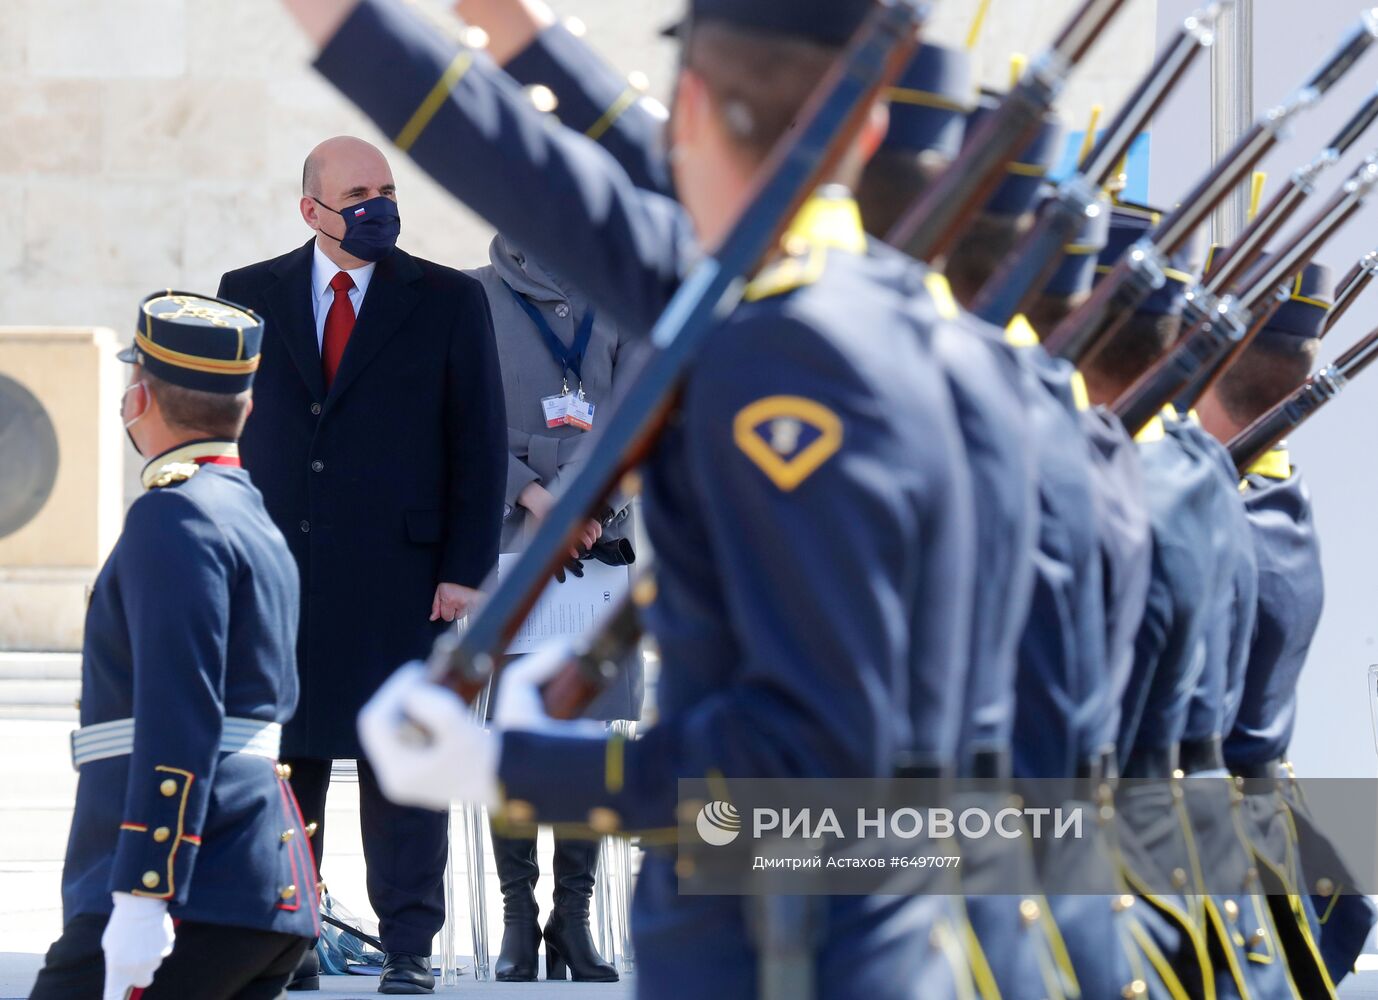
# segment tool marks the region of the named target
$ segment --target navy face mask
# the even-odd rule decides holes
[[[313,197],[317,204],[341,216],[345,224],[345,234],[340,240],[341,249],[359,259],[372,262],[380,261],[394,251],[400,231],[400,215],[396,203],[390,198],[380,196],[336,210]]]

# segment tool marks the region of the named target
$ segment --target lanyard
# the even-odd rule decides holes
[[[510,292],[541,333],[553,358],[562,367],[562,375],[572,372],[582,388],[581,366],[591,338],[595,314],[591,306],[587,311],[576,333],[572,346],[567,348],[560,340],[540,311],[512,287],[508,285]]]

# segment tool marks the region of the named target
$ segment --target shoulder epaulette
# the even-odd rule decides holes
[[[146,485],[149,489],[161,488],[188,480],[198,471],[199,467],[196,463],[170,463],[161,467],[148,478]]]

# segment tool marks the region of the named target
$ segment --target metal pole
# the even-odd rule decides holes
[[[1253,0],[1237,0],[1222,11],[1217,27],[1217,39],[1211,54],[1211,106],[1212,162],[1216,162],[1225,155],[1253,122]],[[1212,221],[1212,241],[1222,244],[1229,244],[1246,226],[1249,198],[1248,182],[1242,184],[1215,211]]]

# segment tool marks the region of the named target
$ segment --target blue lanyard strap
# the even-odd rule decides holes
[[[572,372],[582,388],[581,368],[591,337],[595,315],[591,306],[583,318],[576,333],[572,346],[566,348],[538,308],[508,284],[507,288],[541,333],[553,358],[562,367],[562,374]]]

